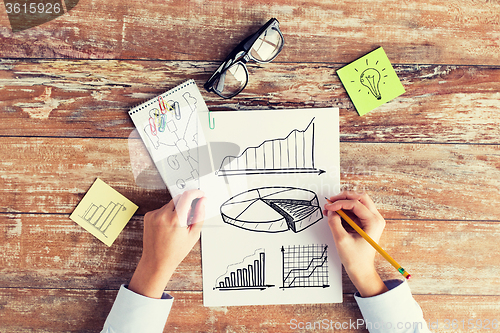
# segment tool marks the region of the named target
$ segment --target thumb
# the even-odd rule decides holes
[[[203,197],[197,201],[192,217],[188,223],[189,224],[190,232],[200,233],[205,217],[205,205],[206,199],[207,198]]]

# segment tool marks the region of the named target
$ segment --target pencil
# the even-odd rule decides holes
[[[352,228],[370,244],[390,263],[407,279],[411,279],[411,275],[400,265],[384,250],[365,232],[342,210],[337,210],[336,213],[340,215]],[[328,203],[333,203],[329,199],[325,197]]]

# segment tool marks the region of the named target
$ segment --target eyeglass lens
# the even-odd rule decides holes
[[[234,95],[241,91],[245,86],[248,79],[248,75],[246,70],[243,64],[238,62],[229,68],[220,75],[219,79],[215,82],[214,87],[219,93],[225,97],[229,97]]]
[[[248,73],[243,63],[241,62],[237,62],[221,73],[218,79],[213,86],[216,91],[222,96],[226,98],[232,97],[239,93],[246,86],[248,79]],[[277,29],[273,28],[269,28],[265,31],[264,31],[254,43],[249,51],[251,58],[259,62],[267,62],[272,60],[280,51],[283,43],[283,38]]]
[[[282,42],[283,40],[279,32],[275,29],[271,28],[272,29],[268,29],[262,34],[259,37],[253,45],[250,51],[250,56],[258,61],[264,62],[272,60],[274,58],[281,48]]]

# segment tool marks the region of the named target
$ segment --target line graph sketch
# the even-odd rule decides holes
[[[316,194],[312,191],[305,189],[290,187],[263,187],[246,191],[231,198],[222,204],[220,209],[221,217],[225,223],[250,231],[272,233],[283,232],[291,229],[294,233],[300,232],[311,226],[323,218],[322,210],[320,206]]]
[[[314,155],[314,119],[313,117],[304,130],[293,129],[286,137],[266,140],[257,146],[253,147],[247,147],[239,156],[225,156],[216,174],[220,176],[245,175],[270,174],[307,173],[314,173],[321,174],[326,171],[315,168]]]
[[[273,285],[266,284],[266,272],[265,274],[266,267],[265,250],[261,248],[256,250],[253,254],[246,257],[240,262],[227,266],[226,272],[216,279],[216,286],[213,288],[221,291],[244,290],[262,290],[275,286]]]
[[[327,253],[328,245],[322,244],[315,244],[313,245],[289,246],[281,248],[283,265],[283,283],[282,288],[314,287],[329,288],[328,277],[328,255]]]
[[[94,227],[106,237],[107,237],[106,232],[112,223],[114,219],[120,211],[125,211],[126,209],[123,204],[115,203],[111,201],[105,208],[103,205],[96,205],[95,203],[91,203],[85,211],[80,217]]]

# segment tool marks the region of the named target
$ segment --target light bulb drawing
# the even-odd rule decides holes
[[[399,96],[405,92],[404,88],[382,47],[380,47],[375,50],[347,65],[337,70],[338,75],[359,115],[361,116]]]
[[[385,81],[388,75],[383,75],[383,73],[386,69],[385,67],[381,69],[376,69],[377,65],[379,65],[378,59],[375,64],[370,66],[368,59],[366,59],[365,63],[367,67],[362,71],[359,77],[359,83],[368,88],[368,94],[372,94],[377,100],[381,100],[382,98],[380,90],[380,84],[385,84]],[[354,68],[354,69],[358,75],[361,70]],[[351,81],[352,83],[356,83],[356,81]],[[362,88],[357,91],[361,92]]]
[[[381,76],[380,72],[374,68],[368,68],[364,70],[360,76],[360,83],[369,89],[369,91],[378,99],[376,100],[381,100],[381,95],[379,87]]]

